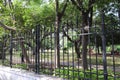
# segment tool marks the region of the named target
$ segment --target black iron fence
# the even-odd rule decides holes
[[[39,74],[46,74],[59,77],[70,80],[120,80],[120,38],[120,26],[118,25],[105,25],[103,20],[102,25],[96,24],[95,24],[91,27],[87,26],[84,28],[79,28],[81,27],[77,25],[70,21],[66,21],[68,22],[61,24],[59,32],[59,43],[60,44],[56,45],[56,41],[54,25],[52,25],[49,27],[42,25],[37,25],[35,29],[30,30],[26,32],[11,32],[1,37],[0,42],[0,61],[2,65],[13,67],[27,69],[25,70],[33,71]],[[86,54],[81,53],[84,49],[83,48],[82,40],[83,36],[85,39],[83,40],[87,43],[83,45],[87,45],[87,49]],[[82,29],[88,29],[88,33],[82,33]],[[56,49],[58,49],[59,47],[59,49],[58,53],[56,53]],[[59,54],[59,56],[57,55],[56,54]]]

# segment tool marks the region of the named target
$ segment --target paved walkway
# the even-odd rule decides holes
[[[64,79],[63,79],[51,76],[44,75],[40,74],[38,75],[34,73],[27,71],[19,69],[12,68],[1,66],[0,67],[0,80],[66,80]]]

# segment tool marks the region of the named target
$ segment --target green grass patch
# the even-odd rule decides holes
[[[98,71],[94,69],[90,70],[82,71],[84,70],[80,69],[74,68],[75,69],[71,68],[66,68],[62,69],[55,69],[53,76],[57,76],[63,78],[71,80],[82,80],[86,79],[95,80],[104,80],[104,75],[102,74],[104,74],[103,70],[98,70]],[[109,70],[108,73],[108,80],[114,80],[114,76],[112,71]],[[120,78],[116,78],[116,80],[120,80]]]
[[[26,69],[25,70],[27,69],[27,64],[16,64],[11,66],[14,68]]]

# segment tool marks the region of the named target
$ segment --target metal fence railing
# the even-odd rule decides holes
[[[76,26],[71,22],[66,22],[68,23],[61,24],[60,28],[59,37],[59,45],[56,46],[55,31],[53,26],[49,27],[49,28],[45,26],[39,25],[34,29],[30,31],[24,32],[12,32],[7,34],[2,37],[1,36],[0,45],[0,62],[2,65],[19,68],[25,69],[31,71],[33,71],[39,74],[46,74],[63,78],[71,80],[120,80],[120,57],[119,59],[120,53],[120,43],[119,39],[120,33],[120,26],[113,26],[105,28],[104,23],[103,21],[102,25],[102,29],[99,24],[98,26],[97,24],[93,25],[95,27],[88,27],[89,30],[88,33],[82,33],[82,28],[78,28],[80,27]],[[82,40],[83,37],[86,37],[85,41],[86,41],[87,48],[86,55],[82,53],[83,49]],[[55,51],[56,47],[59,47],[59,56],[57,56]],[[60,64],[59,66],[56,64]]]

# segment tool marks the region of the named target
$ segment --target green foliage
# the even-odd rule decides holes
[[[119,53],[120,51],[120,45],[115,45],[114,49],[118,51]]]
[[[2,37],[5,33],[4,29],[2,28],[0,28],[0,37]]]
[[[108,5],[113,2],[115,1],[112,0],[97,0],[95,3],[95,8],[98,10],[103,10],[101,9],[105,8],[103,9],[108,8]]]
[[[64,15],[63,14],[62,22],[66,22],[67,20],[70,21],[71,21],[75,24],[76,24],[76,21],[78,17],[79,23],[78,23],[80,26],[81,22],[81,15],[80,11],[75,7],[77,6],[75,6],[70,2],[69,2]],[[63,4],[59,5],[63,7]],[[77,26],[73,26],[75,27]]]
[[[88,9],[89,4],[89,0],[84,0],[83,3],[83,5],[84,9]]]
[[[5,61],[4,59],[4,63],[1,59],[0,61],[0,65],[9,66],[9,62],[10,63],[7,59]]]
[[[40,73],[45,74],[51,75],[49,74],[51,73],[52,74],[51,70],[47,69],[40,69]]]
[[[14,68],[16,68],[27,69],[27,64],[16,64],[11,66]]]
[[[0,18],[0,20],[4,20],[4,23],[10,26],[14,26],[18,28],[19,29],[24,30],[24,29],[28,30],[35,27],[38,24],[44,25],[45,26],[46,24],[46,27],[51,27],[49,26],[55,22],[55,2],[51,0],[48,1],[50,2],[46,2],[43,0],[26,0],[28,1],[24,0],[14,0],[13,3],[13,7],[11,10],[8,5],[7,7],[6,5],[6,8],[1,0],[0,7],[0,11],[2,15]],[[79,20],[79,23],[77,24],[81,25],[81,14],[79,10],[70,2],[68,2],[68,5],[64,15],[63,16],[62,21],[71,20],[75,23],[76,23],[76,14]],[[105,1],[101,0],[103,1],[96,1],[94,5],[93,5],[95,8],[95,5],[98,6],[94,11],[98,10],[99,6],[101,8],[106,5],[108,5],[114,1],[111,0]],[[88,9],[88,1],[90,0],[86,0],[84,1],[83,2],[83,7],[86,9]],[[64,4],[64,1],[60,1],[60,10],[61,12]]]
[[[13,7],[11,8],[8,7],[10,6],[6,6],[6,7],[2,4],[4,3],[0,3],[0,10],[1,14],[0,15],[1,15],[0,20],[2,20],[4,24],[8,25],[9,26],[13,26],[20,30],[30,30],[30,29],[35,27],[36,25],[40,24],[45,26],[45,25],[49,27],[50,24],[54,24],[53,23],[55,20],[55,16],[54,7],[52,3],[48,4],[44,2],[42,1],[44,0],[39,0],[33,1],[33,0],[29,2],[30,1],[23,1],[25,0],[17,1],[19,0],[14,0],[13,3]]]
[[[56,69],[54,72],[53,76],[58,76],[62,78],[66,78],[67,79],[69,75],[69,80],[74,80],[72,79],[76,80],[80,79],[79,80],[87,79],[96,80],[97,78],[101,80],[105,79],[104,78],[103,72],[104,74],[103,70],[98,70],[98,71],[94,69],[90,70],[86,70],[85,73],[81,68],[80,70],[76,68],[75,67],[73,71],[73,68],[64,67],[64,69]],[[110,69],[108,72],[108,80],[114,80],[113,73]],[[115,79],[118,80],[120,79]]]

